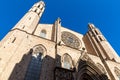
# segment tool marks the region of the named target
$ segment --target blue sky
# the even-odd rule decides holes
[[[45,11],[40,21],[40,23],[54,23],[55,20],[59,17],[60,17],[62,22],[62,26],[63,26],[70,29],[80,33],[84,35],[87,31],[88,27],[87,28],[88,23],[92,23],[101,30],[101,31],[113,47],[120,56],[120,40],[119,36],[120,32],[120,26],[119,28],[120,22],[120,0],[44,0],[46,7]],[[0,0],[0,41],[8,32],[22,17],[31,7],[35,2],[40,1],[38,0]]]

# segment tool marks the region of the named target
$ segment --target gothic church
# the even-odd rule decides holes
[[[120,80],[120,58],[103,35],[98,28],[97,28],[92,24],[88,24],[88,30],[85,35],[75,32],[66,28],[61,25],[61,21],[59,17],[53,24],[45,24],[39,23],[39,21],[43,13],[45,8],[45,3],[42,1],[38,1],[40,2],[35,3],[32,7],[23,17],[8,33],[0,42],[0,80]]]

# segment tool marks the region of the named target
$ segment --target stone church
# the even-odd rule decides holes
[[[97,28],[92,24],[88,24],[88,30],[85,35],[75,32],[62,26],[60,18],[59,18],[52,24],[45,24],[39,23],[39,21],[43,13],[45,8],[45,3],[42,1],[38,1],[40,2],[35,3],[32,7],[24,16],[8,33],[0,42],[0,80],[120,80],[120,58],[103,35],[98,28]]]

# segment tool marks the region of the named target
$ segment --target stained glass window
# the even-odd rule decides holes
[[[29,64],[25,78],[25,80],[39,80],[40,76],[41,69],[42,59],[42,54],[41,53],[37,53],[33,55],[32,54],[32,58]]]

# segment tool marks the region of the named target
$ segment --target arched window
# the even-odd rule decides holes
[[[25,76],[25,80],[39,80],[40,76],[41,68],[42,61],[44,50],[41,46],[36,46],[33,50],[32,57],[30,63],[29,63],[27,71]]]
[[[63,55],[63,68],[70,69],[72,68],[72,60],[71,55],[70,57],[67,53]]]
[[[116,66],[114,69],[114,71],[118,78],[120,80],[120,68],[119,70]]]
[[[46,36],[46,30],[41,30],[40,35],[41,37],[45,38]]]

